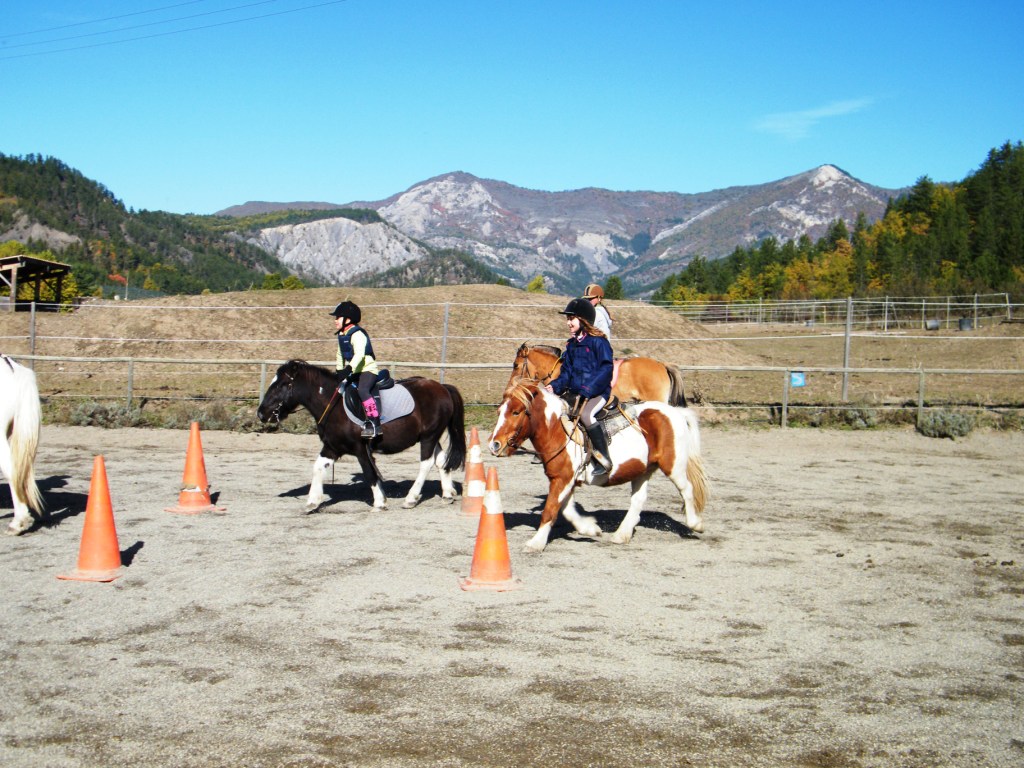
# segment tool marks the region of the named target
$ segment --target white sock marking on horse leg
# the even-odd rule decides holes
[[[403,503],[403,508],[413,508],[422,499],[421,492],[426,478],[434,461],[433,457],[420,461],[418,474]]]
[[[387,498],[382,483],[379,479],[376,483],[372,484],[371,488],[373,497],[373,507],[376,509],[385,509],[387,505]]]
[[[631,484],[631,494],[630,505],[620,525],[611,538],[614,543],[625,544],[631,541],[635,528],[640,521],[642,510],[648,495],[649,480],[649,476],[634,479]]]
[[[327,469],[334,464],[334,461],[320,455],[315,461],[306,508],[310,510],[314,509],[326,500],[324,492],[324,480]]]
[[[563,510],[562,514],[574,527],[577,532],[586,536],[597,537],[601,536],[602,532],[594,517],[579,514],[576,508],[574,500],[570,498]]]
[[[525,551],[538,553],[543,551],[547,544],[552,524],[546,523],[541,525],[536,533],[527,543],[524,547]]]

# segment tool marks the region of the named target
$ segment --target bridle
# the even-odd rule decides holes
[[[543,458],[538,451],[522,447],[525,437],[526,425],[532,421],[532,412],[531,407],[538,394],[543,383],[538,379],[522,376],[521,380],[512,385],[509,395],[523,404],[526,417],[517,427],[511,436],[507,439],[506,444],[512,451],[521,450],[525,453]],[[562,446],[547,459],[553,459],[566,449],[571,437],[566,433],[566,439]],[[524,381],[535,386],[532,396]]]
[[[276,404],[270,412],[268,416],[268,422],[272,422],[275,426],[281,423],[280,411],[284,401],[284,397],[279,397]],[[280,377],[285,380],[285,388],[290,394],[296,379],[294,375],[287,374],[279,372]]]

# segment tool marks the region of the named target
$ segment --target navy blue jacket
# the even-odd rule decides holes
[[[560,395],[567,391],[587,398],[598,397],[609,398],[613,373],[613,355],[611,346],[606,337],[585,335],[580,342],[575,336],[568,339],[562,359],[561,373],[550,383],[554,393]]]

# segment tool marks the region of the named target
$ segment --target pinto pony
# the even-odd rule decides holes
[[[616,360],[612,389],[612,395],[624,402],[633,401],[658,401],[685,408],[687,404],[684,392],[682,372],[677,368],[646,357],[632,357]],[[561,349],[547,345],[530,345],[524,342],[518,349],[507,387],[512,385],[517,378],[536,379],[546,384],[558,376],[561,368]]]
[[[0,444],[0,471],[8,480],[14,508],[13,520],[8,524],[8,534],[18,535],[28,530],[33,524],[33,511],[37,516],[43,513],[43,502],[35,480],[34,465],[39,439],[41,420],[41,409],[35,373],[5,355],[0,355],[0,430],[4,434]]]
[[[602,532],[595,519],[578,513],[573,498],[576,487],[583,483],[610,486],[631,482],[631,500],[626,516],[611,537],[613,543],[629,543],[648,495],[648,484],[655,470],[660,469],[677,488],[683,500],[683,514],[666,510],[668,516],[698,533],[704,530],[702,515],[708,493],[708,483],[701,455],[698,423],[695,412],[656,402],[643,402],[627,406],[621,427],[609,440],[609,455],[614,465],[608,474],[595,476],[579,428],[567,420],[567,405],[563,399],[551,393],[538,380],[518,379],[507,389],[499,409],[497,423],[489,439],[489,450],[497,457],[510,456],[528,439],[542,460],[549,485],[538,531],[525,546],[527,551],[540,552],[546,547],[551,529],[560,511],[581,534],[598,538]]]
[[[386,505],[383,481],[369,448],[369,443],[360,436],[362,424],[349,420],[342,404],[333,405],[337,385],[336,374],[325,369],[300,360],[292,360],[281,365],[258,406],[257,415],[261,422],[278,423],[301,406],[306,408],[316,421],[322,449],[315,463],[306,508],[307,512],[314,510],[326,500],[323,490],[325,471],[343,455],[354,455],[371,486],[374,508],[383,509]],[[463,466],[466,449],[463,399],[456,387],[421,377],[413,377],[396,383],[407,390],[414,402],[410,413],[382,424],[382,436],[372,442],[372,451],[384,454],[400,453],[418,442],[420,446],[420,463],[419,472],[403,503],[403,508],[413,508],[421,499],[421,491],[431,464],[439,469],[443,500],[450,503],[456,498],[451,472]],[[448,449],[441,448],[441,438],[447,431]]]

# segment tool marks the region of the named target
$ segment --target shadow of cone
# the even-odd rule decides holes
[[[192,422],[179,500],[177,506],[165,508],[165,511],[180,514],[195,514],[213,511],[225,511],[224,507],[213,506],[209,492],[198,422]]]
[[[471,517],[478,517],[483,509],[483,499],[485,491],[485,478],[481,447],[477,427],[472,427],[471,436],[467,457],[461,509],[464,516]]]
[[[113,581],[121,575],[122,561],[114,522],[104,461],[102,456],[95,456],[86,509],[77,567],[71,574],[58,575],[57,579],[103,582]]]
[[[480,518],[470,575],[459,579],[462,590],[469,591],[477,590],[508,591],[519,588],[523,585],[520,580],[513,578],[498,482],[497,469],[493,467],[488,470],[485,495],[483,501],[483,511]]]

